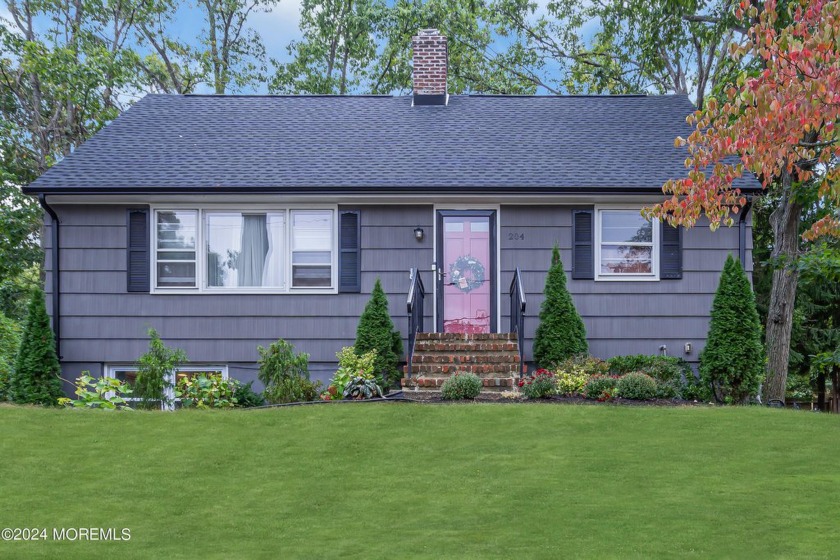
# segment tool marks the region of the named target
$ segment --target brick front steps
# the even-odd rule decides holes
[[[520,365],[518,345],[514,333],[484,334],[438,333],[417,333],[410,376],[402,378],[402,387],[408,391],[439,391],[443,382],[457,372],[467,372],[474,373],[482,379],[484,391],[498,392],[512,389],[519,375]],[[407,365],[403,373],[408,374]]]

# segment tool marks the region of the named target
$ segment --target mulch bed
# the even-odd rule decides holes
[[[532,400],[521,398],[510,398],[504,397],[499,393],[481,393],[476,399],[463,401],[452,401],[443,399],[440,392],[422,391],[409,391],[402,391],[402,397],[415,401],[425,403],[448,403],[470,402],[493,403],[519,403],[552,404],[597,405],[644,406],[672,407],[681,406],[708,406],[709,403],[676,399],[655,399],[643,401],[618,398],[604,402],[600,402],[579,397],[572,397],[554,396],[549,398]]]

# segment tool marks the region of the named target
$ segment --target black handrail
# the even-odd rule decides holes
[[[425,289],[417,267],[410,270],[410,286],[407,299],[408,322],[407,374],[407,378],[411,378],[411,368],[416,337],[416,333],[424,331],[424,309]]]
[[[523,373],[524,357],[524,325],[526,305],[525,291],[522,283],[521,272],[518,266],[515,270],[510,289],[510,331],[517,334],[520,361],[519,372],[521,377]]]

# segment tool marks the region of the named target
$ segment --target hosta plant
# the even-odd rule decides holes
[[[530,399],[547,398],[555,394],[557,385],[555,377],[553,373],[544,369],[538,369],[536,372],[519,380],[518,384],[524,397]]]
[[[239,383],[234,380],[223,379],[222,374],[200,374],[195,376],[179,378],[175,392],[175,396],[181,400],[181,404],[185,408],[195,407],[200,409],[217,408],[232,408],[237,405],[236,391]]]
[[[376,383],[373,379],[368,379],[358,376],[351,379],[345,387],[343,395],[345,399],[361,400],[374,398],[383,396],[381,388]]]
[[[75,381],[76,388],[75,393],[78,399],[60,398],[58,403],[64,406],[78,408],[93,408],[111,410],[129,409],[128,404],[123,396],[132,394],[132,389],[122,382],[114,378],[106,377],[94,378],[85,370]]]

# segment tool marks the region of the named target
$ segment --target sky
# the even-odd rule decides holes
[[[248,26],[259,34],[265,46],[267,57],[282,62],[290,61],[287,47],[291,41],[301,39],[302,35],[299,28],[301,0],[278,0],[269,11],[255,12],[249,16]],[[194,1],[185,1],[179,11],[171,31],[179,41],[196,43],[204,25],[201,11],[194,6]],[[534,17],[545,14],[549,0],[536,0],[537,10]],[[5,2],[0,2],[0,18],[10,19],[10,14]],[[593,35],[598,23],[594,23],[583,28],[584,37]],[[212,93],[212,88],[203,84],[196,88],[196,93]],[[256,93],[266,93],[268,87],[264,84],[256,89]]]

